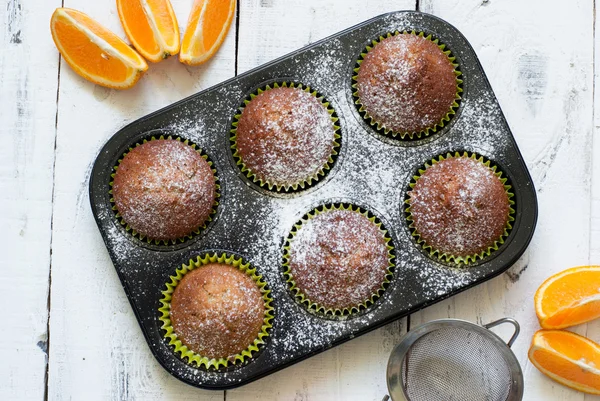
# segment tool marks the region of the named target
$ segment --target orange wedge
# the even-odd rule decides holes
[[[99,24],[84,13],[69,8],[58,8],[53,14],[51,20],[51,30],[53,39],[60,53],[73,70],[84,78],[96,84],[115,89],[125,89],[133,86],[148,68],[146,61],[134,50],[129,47],[125,42],[113,33]]]
[[[591,394],[600,394],[600,346],[584,337],[567,331],[555,330],[540,330],[534,335],[528,356],[533,365],[550,378],[568,387]]]
[[[171,4],[169,0],[117,0],[117,6],[120,19],[126,34],[138,52],[148,60],[155,63],[178,53],[180,48],[180,37],[178,23]]]
[[[548,329],[560,329],[584,323],[600,317],[600,266],[582,266],[569,269],[548,278],[537,291],[534,297],[536,313],[542,327]]]
[[[195,0],[193,7],[183,39],[179,58],[181,62],[190,65],[198,65],[204,63],[214,55],[224,40],[231,24],[235,12],[236,0]]]

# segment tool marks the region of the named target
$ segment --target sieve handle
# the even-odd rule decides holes
[[[483,326],[484,328],[489,329],[490,329],[497,326],[501,324],[508,323],[513,325],[514,327],[514,332],[512,336],[508,342],[507,343],[508,347],[512,347],[513,344],[518,336],[520,332],[520,327],[519,323],[515,320],[511,318],[504,318],[500,319]]]
[[[388,401],[390,399],[389,395],[385,395],[382,401]]]

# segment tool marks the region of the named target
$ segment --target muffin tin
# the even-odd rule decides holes
[[[522,255],[531,239],[537,219],[537,202],[532,180],[488,81],[472,48],[462,34],[449,24],[433,16],[416,12],[396,12],[374,18],[190,97],[140,119],[123,128],[110,139],[98,155],[90,179],[90,199],[93,213],[115,267],[151,350],[163,367],[176,377],[194,386],[210,389],[228,389],[248,383],[381,326],[485,281],[504,272]],[[161,330],[159,303],[171,275],[191,259],[210,251],[234,253],[250,262],[264,278],[272,292],[275,319],[265,345],[246,363],[216,370],[193,366],[178,357]],[[282,267],[283,245],[294,224],[317,206],[335,203],[350,203],[369,211],[380,219],[392,238],[395,260],[394,274],[385,292],[369,307],[348,316],[325,316],[296,301],[286,282]],[[515,222],[505,243],[488,257],[467,267],[449,266],[429,257],[416,243],[409,230],[403,203],[412,177],[426,162],[449,151],[470,151],[492,160],[507,177],[515,195]],[[244,99],[256,89],[270,83],[282,81],[304,83],[324,96],[334,109],[341,128],[341,149],[330,171],[314,185],[302,190],[287,192],[268,191],[249,181],[235,163],[231,149],[230,132],[233,119]],[[461,72],[463,93],[457,112],[444,128],[423,139],[409,141],[387,137],[379,133],[362,118],[355,105],[352,93],[352,73],[359,55],[372,40],[395,30],[421,31],[439,39],[455,56]],[[198,145],[214,164],[222,188],[216,215],[201,233],[186,241],[171,245],[157,245],[135,238],[122,227],[112,209],[109,193],[112,169],[130,146],[143,139],[161,135],[182,137]]]

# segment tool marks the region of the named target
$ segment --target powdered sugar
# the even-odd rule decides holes
[[[422,15],[397,13],[362,28],[296,53],[284,60],[228,82],[135,124],[111,140],[108,150],[133,143],[139,134],[155,129],[163,129],[196,142],[214,162],[223,189],[216,220],[199,236],[186,244],[156,249],[142,246],[119,228],[107,201],[109,173],[118,155],[102,151],[93,175],[95,182],[92,198],[101,230],[112,258],[151,345],[159,360],[179,377],[200,385],[221,386],[245,382],[265,374],[282,364],[287,364],[418,309],[497,273],[503,266],[486,263],[466,269],[448,268],[429,258],[415,243],[407,226],[403,204],[410,179],[424,163],[448,151],[463,150],[475,151],[502,165],[506,155],[514,155],[513,142],[498,105],[470,48],[456,31]],[[264,347],[247,365],[222,372],[213,372],[188,366],[174,355],[157,323],[157,303],[165,284],[176,269],[198,255],[213,250],[227,250],[248,260],[264,278],[272,292],[275,309],[273,328]],[[315,207],[344,201],[358,205],[380,218],[392,239],[396,256],[396,270],[388,288],[376,302],[364,312],[339,319],[328,319],[312,313],[296,301],[285,281],[282,264],[283,244],[296,222]],[[367,42],[383,33],[411,27],[431,32],[439,29],[438,35],[457,57],[463,73],[465,93],[457,114],[441,131],[422,141],[400,142],[378,135],[358,113],[352,99],[351,78],[356,58]],[[231,121],[243,98],[263,82],[287,79],[300,82],[323,94],[339,116],[342,135],[339,157],[328,175],[310,189],[291,194],[281,195],[261,189],[243,179],[229,147]],[[512,157],[512,171],[519,168],[518,158]]]
[[[316,177],[323,169],[333,152],[335,131],[332,119],[326,108],[316,97],[300,88],[290,87],[280,87],[266,90],[249,102],[243,110],[238,122],[235,145],[242,163],[260,179],[272,185],[288,187],[302,183]]]
[[[447,56],[431,41],[422,37],[410,34],[400,34],[384,39],[366,54],[358,72],[357,85],[359,100],[369,116],[388,130],[399,133],[407,133],[419,132],[436,126],[451,110],[457,91],[457,85],[453,67]]]
[[[322,212],[304,222],[296,233],[290,244],[289,257],[290,274],[300,292],[309,300],[327,309],[340,309],[357,307],[365,302],[380,289],[384,281],[389,260],[386,240],[383,232],[365,216],[356,211],[335,209]]]
[[[410,195],[411,214],[417,232],[423,241],[442,253],[464,257],[477,254],[486,250],[502,237],[509,215],[509,200],[502,183],[492,170],[481,162],[468,157],[452,157],[434,164],[422,173]]]
[[[171,301],[170,316],[175,333],[181,341],[198,355],[214,358],[232,359],[250,346],[258,336],[264,323],[265,306],[258,286],[249,276],[233,266],[222,264],[210,264],[197,268],[186,274],[175,288]]]
[[[119,166],[114,178],[113,191],[116,207],[125,222],[143,236],[158,240],[175,240],[190,234],[205,223],[213,208],[216,195],[215,178],[207,162],[191,147],[175,140],[154,140],[136,147],[125,156]]]

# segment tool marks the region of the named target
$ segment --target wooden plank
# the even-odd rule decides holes
[[[594,18],[595,47],[594,67],[595,71],[594,78],[594,128],[592,142],[591,181],[591,194],[592,198],[591,205],[590,234],[590,253],[589,264],[596,265],[600,265],[600,109],[598,108],[600,105],[600,67],[597,62],[600,56],[600,34],[598,24],[596,18]],[[585,335],[594,341],[600,344],[600,320],[587,324]],[[587,401],[593,401],[599,398],[591,395],[586,395],[584,399]]]
[[[299,400],[305,401],[314,400],[371,400],[380,401],[387,392],[385,377],[387,362],[391,351],[406,331],[405,319],[403,319],[317,355],[260,380],[237,389],[226,391],[226,401]]]
[[[595,60],[594,69],[595,67],[594,93],[595,97],[594,102],[594,133],[592,142],[593,152],[592,150],[593,158],[591,162],[592,178],[592,200],[590,228],[591,228],[590,247],[590,264],[600,264],[600,110],[597,108],[600,107],[600,77],[600,68],[597,61],[600,60],[600,33],[595,19]]]
[[[352,0],[341,2],[326,2],[314,0],[298,2],[293,2],[281,0],[241,0],[241,10],[238,61],[238,73],[244,72],[337,32],[383,13],[415,8],[415,0],[385,1],[366,0],[360,1]]]
[[[268,377],[238,389],[227,391],[227,400],[271,400],[380,400],[386,392],[385,372],[388,356],[406,329],[404,320],[395,323],[316,356]],[[238,72],[243,72],[295,50],[341,30],[383,13],[405,9],[414,9],[414,1],[365,1],[325,2],[317,0],[294,2],[279,0],[242,0],[239,30]]]
[[[4,0],[0,9],[0,46],[3,50],[0,55],[0,135],[3,143],[0,149],[0,228],[0,280],[5,307],[3,313],[7,325],[0,335],[0,399],[9,400],[42,399],[46,388],[45,381],[47,362],[47,307],[50,254],[54,150],[58,60],[49,32],[40,33],[40,26],[47,27],[51,11],[61,0]]]
[[[88,197],[88,181],[94,159],[106,140],[124,125],[144,115],[234,75],[235,61],[235,21],[223,46],[211,61],[200,67],[185,67],[174,58],[150,66],[150,70],[133,89],[122,92],[101,88],[83,80],[63,63],[61,71],[56,170],[55,208],[50,331],[50,399],[101,400],[165,399],[184,400],[223,400],[223,393],[198,390],[173,378],[156,362],[147,345],[122,288],[91,214]],[[81,10],[124,37],[114,2],[92,2],[85,0],[65,0],[65,6]],[[191,5],[190,0],[176,0],[172,2],[182,28],[186,25]]]
[[[528,252],[507,273],[487,283],[411,316],[411,327],[434,318],[454,317],[485,323],[504,316],[512,316],[522,324],[521,335],[513,348],[524,369],[526,387],[524,400],[584,400],[584,395],[556,384],[537,371],[528,361],[526,355],[532,334],[539,328],[533,308],[533,294],[541,282],[551,274],[572,266],[588,263],[590,253],[590,206],[593,70],[593,3],[589,1],[572,1],[567,8],[541,0],[525,2],[514,0],[420,0],[421,10],[444,18],[461,30],[471,42],[480,58],[532,174],[537,189],[540,213],[536,233]],[[585,327],[577,327],[576,332],[585,333]]]

